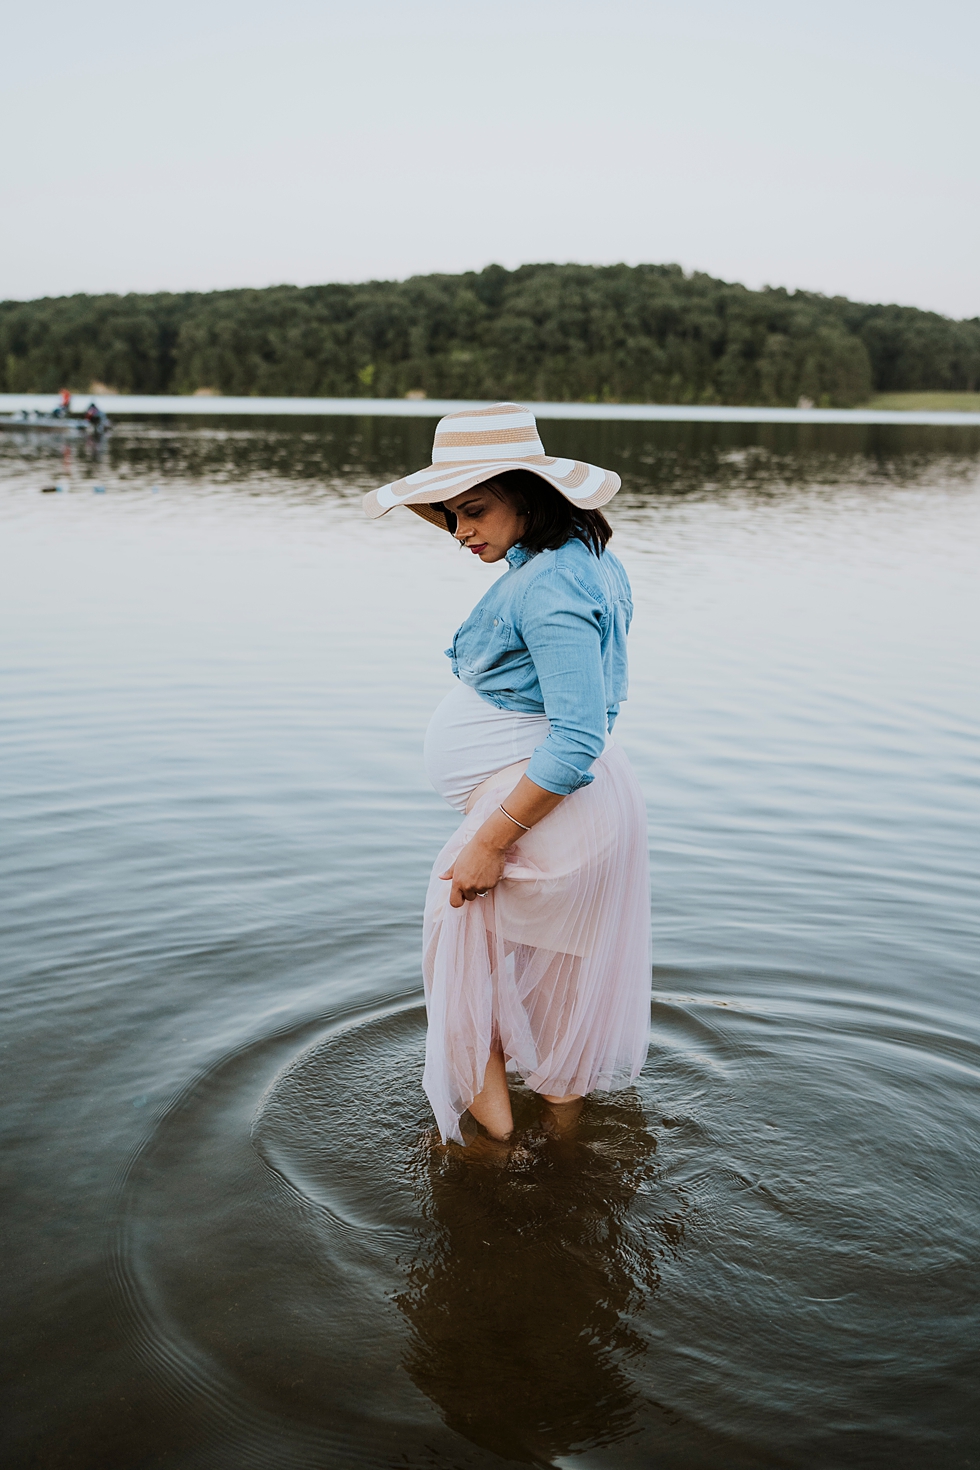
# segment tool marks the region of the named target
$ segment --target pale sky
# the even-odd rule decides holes
[[[782,0],[415,0],[276,0],[171,0],[165,7],[102,0],[86,5],[50,0],[4,18],[0,135],[3,139],[0,297],[211,288],[386,278],[535,262],[670,262],[756,287],[769,284],[928,307],[955,316],[980,315],[980,5],[974,0],[827,0],[806,6]]]

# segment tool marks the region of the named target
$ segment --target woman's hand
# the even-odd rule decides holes
[[[440,878],[452,881],[450,905],[455,908],[461,908],[463,903],[482,895],[496,886],[503,874],[507,851],[483,837],[481,828],[462,849],[453,865]]]
[[[556,808],[566,797],[543,789],[523,775],[502,804],[487,819],[462,850],[451,868],[440,876],[445,880],[453,880],[449,904],[456,908],[494,888],[502,876],[508,852],[533,825]]]

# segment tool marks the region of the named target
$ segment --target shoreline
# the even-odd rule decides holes
[[[752,406],[539,402],[526,405],[542,420],[821,424],[836,425],[980,426],[980,411],[931,410],[864,407],[855,409],[758,407]],[[488,406],[492,400],[447,400],[423,399],[246,397],[207,395],[75,394],[72,398],[71,411],[79,414],[93,401],[106,413],[121,415],[284,416],[326,416],[439,418],[448,413]],[[57,394],[0,394],[0,413],[50,411],[58,401]]]

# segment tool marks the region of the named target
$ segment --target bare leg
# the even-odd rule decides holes
[[[469,1105],[469,1112],[487,1131],[493,1138],[504,1141],[510,1138],[514,1125],[509,1093],[507,1085],[505,1063],[502,1052],[498,1050],[492,1052],[487,1065],[483,1088]]]
[[[573,1135],[585,1100],[580,1096],[572,1095],[557,1097],[540,1094],[545,1105],[542,1121],[546,1131],[558,1137],[569,1137]]]

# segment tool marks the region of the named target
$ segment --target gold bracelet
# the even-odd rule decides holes
[[[501,804],[499,808],[508,819],[516,825],[522,828],[526,832],[530,831],[531,827],[520,822],[511,816]]]

